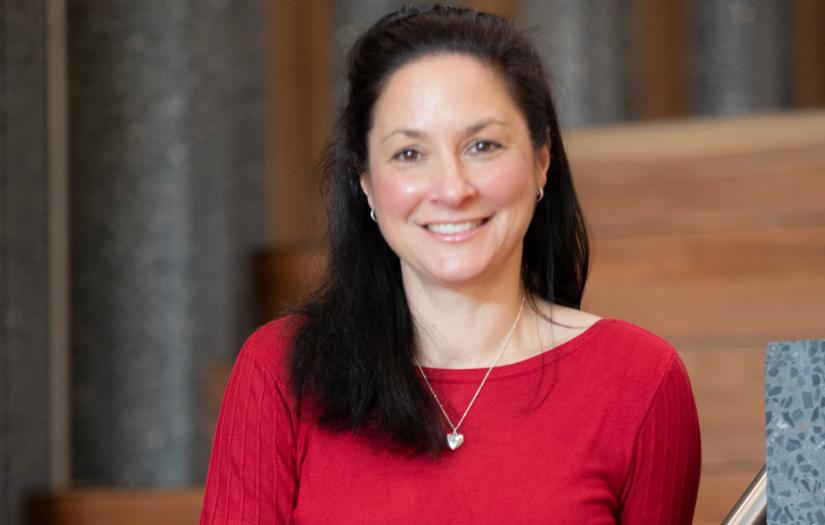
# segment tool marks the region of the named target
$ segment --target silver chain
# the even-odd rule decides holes
[[[490,366],[468,405],[457,424],[453,424],[431,384],[419,361],[416,359],[416,364],[444,417],[454,433],[457,433],[459,428],[463,422],[491,373],[505,350],[520,319],[526,298],[526,293],[522,298],[521,304],[515,320],[497,353],[493,362]]]

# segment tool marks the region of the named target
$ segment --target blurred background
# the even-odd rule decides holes
[[[196,523],[218,404],[235,354],[249,332],[308,291],[323,265],[324,211],[311,173],[344,85],[341,77],[345,53],[355,36],[383,14],[407,2],[392,0],[144,0],[3,0],[0,11],[0,524]],[[593,236],[593,268],[583,308],[599,315],[627,319],[667,338],[679,351],[691,375],[702,426],[704,466],[695,523],[718,523],[765,461],[763,366],[768,341],[825,337],[825,1],[810,0],[477,0],[457,3],[511,17],[525,26],[547,63],[577,187]]]

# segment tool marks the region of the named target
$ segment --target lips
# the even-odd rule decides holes
[[[428,223],[424,225],[425,229],[434,234],[441,236],[461,236],[475,230],[490,220],[490,216],[485,218],[468,220],[464,221],[436,222]]]
[[[430,231],[441,234],[454,234],[463,233],[471,230],[481,225],[484,221],[483,219],[473,220],[473,221],[446,223],[435,223],[427,224],[425,227]]]

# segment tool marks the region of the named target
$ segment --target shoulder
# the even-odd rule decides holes
[[[598,324],[595,338],[599,349],[598,355],[601,363],[627,390],[634,390],[643,398],[654,395],[658,390],[676,388],[690,388],[688,375],[678,352],[668,341],[644,328],[620,319],[604,318]]]
[[[600,335],[603,341],[615,346],[620,352],[623,359],[650,361],[665,363],[678,358],[678,354],[675,348],[663,338],[644,328],[624,320],[611,318],[605,318],[600,321],[604,325],[600,331]]]
[[[589,332],[587,336],[604,349],[600,353],[600,358],[612,358],[633,363],[640,361],[650,364],[665,364],[678,356],[674,347],[661,337],[641,327],[626,321],[614,318],[604,318],[588,312],[555,304],[545,303],[540,305],[546,318],[552,322],[557,345]]]
[[[580,342],[575,346],[583,351],[572,352],[580,363],[578,370],[603,384],[607,382],[619,385],[623,388],[637,388],[648,391],[655,390],[674,366],[683,372],[683,365],[675,348],[663,338],[646,329],[621,319],[599,316],[582,311],[553,304],[549,311],[553,325],[553,331],[559,343],[571,340]]]
[[[250,359],[280,383],[286,385],[289,352],[295,337],[302,323],[301,318],[297,316],[292,315],[273,320],[257,328],[245,341],[240,351],[238,359]]]

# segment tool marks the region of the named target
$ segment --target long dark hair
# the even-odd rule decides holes
[[[368,163],[367,136],[371,126],[374,105],[389,77],[401,66],[425,55],[449,52],[471,55],[498,70],[526,120],[534,148],[550,143],[550,161],[544,199],[538,203],[524,239],[522,277],[528,295],[579,309],[587,275],[589,254],[585,223],[574,190],[551,96],[540,58],[518,27],[506,19],[468,9],[436,5],[423,8],[406,7],[379,20],[356,41],[348,57],[346,101],[333,129],[319,167],[328,204],[329,253],[326,275],[314,298],[298,309],[302,319],[290,354],[291,386],[298,399],[311,398],[320,422],[330,428],[362,431],[408,451],[437,453],[444,448],[444,433],[440,415],[414,364],[417,346],[414,322],[405,297],[399,260],[369,217],[369,208],[358,179]]]

